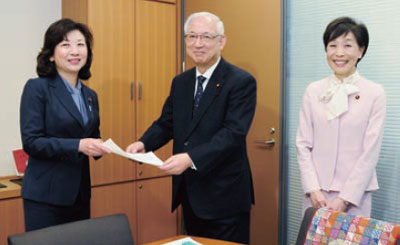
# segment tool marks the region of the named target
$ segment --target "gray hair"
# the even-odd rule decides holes
[[[211,13],[207,12],[197,12],[199,13],[194,13],[189,16],[185,22],[184,27],[184,31],[186,35],[188,30],[189,25],[194,18],[201,17],[205,17],[215,21],[217,29],[217,34],[220,35],[224,35],[224,25],[222,21],[221,21],[219,17]]]

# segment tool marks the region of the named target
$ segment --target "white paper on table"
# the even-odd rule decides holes
[[[156,166],[160,166],[164,163],[152,152],[142,153],[130,153],[123,151],[111,138],[107,140],[102,144],[109,148],[112,152],[116,154],[136,161]]]
[[[187,237],[180,239],[170,242],[163,244],[166,245],[201,245],[201,243],[199,243],[194,240],[190,237]]]

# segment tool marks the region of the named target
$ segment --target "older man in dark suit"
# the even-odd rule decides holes
[[[173,138],[173,156],[166,160],[160,168],[173,176],[173,191],[172,210],[182,203],[186,231],[190,235],[200,236],[244,243],[249,243],[250,209],[254,200],[253,185],[246,147],[246,137],[255,112],[256,102],[256,81],[250,74],[227,62],[221,57],[220,53],[226,42],[223,23],[217,16],[206,12],[192,14],[185,23],[185,40],[187,52],[197,66],[175,77],[172,83],[170,94],[165,103],[160,118],[156,120],[138,141],[128,146],[127,151],[132,153],[156,150]]]

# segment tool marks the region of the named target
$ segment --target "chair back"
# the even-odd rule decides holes
[[[102,244],[113,245],[132,245],[134,244],[130,229],[129,222],[125,214],[117,214],[103,217],[84,220],[58,225],[14,235],[8,237],[8,245],[15,245],[37,244],[44,245],[65,245],[69,244],[80,245],[98,245]]]
[[[360,244],[377,244],[400,245],[400,225],[392,223],[374,219],[326,209],[325,208],[317,209],[311,207],[306,210],[299,232],[296,245],[310,244],[351,244],[355,245]]]

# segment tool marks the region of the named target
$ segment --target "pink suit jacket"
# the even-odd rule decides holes
[[[349,111],[329,121],[326,116],[327,104],[318,98],[329,88],[329,77],[310,84],[306,90],[300,112],[299,123],[296,140],[297,154],[303,189],[306,194],[315,190],[338,191],[340,197],[358,207],[365,192],[378,189],[378,185],[375,168],[378,161],[386,112],[386,97],[382,86],[377,84],[362,77],[355,84],[361,91],[348,96]]]

